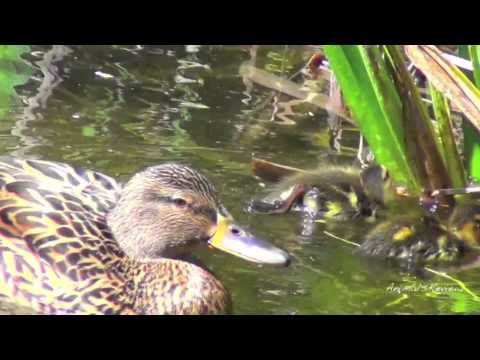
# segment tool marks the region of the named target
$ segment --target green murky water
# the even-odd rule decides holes
[[[205,251],[198,255],[232,292],[236,314],[320,314],[471,313],[480,311],[480,301],[453,282],[439,277],[417,279],[385,265],[368,261],[355,254],[355,247],[325,235],[323,224],[319,226],[314,236],[308,241],[298,236],[298,218],[293,214],[276,217],[255,217],[242,211],[246,201],[263,189],[250,173],[250,162],[252,155],[289,165],[308,168],[331,156],[327,145],[325,112],[309,108],[300,109],[294,126],[270,120],[272,106],[260,106],[272,94],[269,89],[245,84],[238,72],[241,63],[250,59],[250,47],[231,46],[32,46],[32,52],[25,57],[36,69],[28,84],[17,88],[24,104],[12,105],[0,121],[0,153],[63,161],[102,171],[116,177],[125,178],[144,167],[167,160],[178,160],[203,170],[216,184],[227,207],[240,223],[259,235],[293,254],[293,262],[288,269],[254,265],[222,253]],[[292,74],[304,65],[313,48],[300,46],[261,46],[256,55],[256,66],[277,74]],[[466,284],[471,291],[480,294],[480,271],[473,269],[454,276]],[[327,230],[356,242],[366,230],[349,224]],[[356,146],[357,133],[345,131],[343,145]]]

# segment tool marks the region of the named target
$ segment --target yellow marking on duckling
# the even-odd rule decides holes
[[[371,215],[365,217],[365,222],[370,223],[374,223],[377,219],[377,210],[374,208],[373,207]]]
[[[475,226],[474,222],[470,221],[466,223],[465,224],[458,232],[459,237],[466,243],[471,247],[475,246],[476,244],[475,231]]]
[[[447,243],[448,239],[446,235],[442,235],[437,238],[437,244],[439,251],[438,259],[442,261],[450,261],[454,259],[454,254],[451,254],[451,252],[447,252]]]
[[[327,205],[327,212],[325,213],[325,217],[327,218],[331,218],[337,215],[342,211],[342,207],[340,203],[338,202],[327,202],[326,207]]]
[[[355,192],[350,192],[349,191],[348,196],[349,201],[353,208],[356,208],[358,205],[358,197]]]
[[[437,239],[438,248],[442,250],[445,249],[447,242],[447,236],[443,235],[441,237],[440,235]]]
[[[405,226],[396,231],[395,234],[393,236],[393,240],[396,241],[403,241],[410,237],[414,235],[414,231],[410,228],[406,226]]]
[[[370,223],[374,223],[376,220],[376,215],[374,211],[372,214],[372,215],[369,216],[365,218],[365,222]]]

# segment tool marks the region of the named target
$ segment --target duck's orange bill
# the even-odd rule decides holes
[[[215,248],[249,261],[258,263],[280,265],[288,265],[290,261],[289,254],[263,240],[257,238],[234,224],[231,220],[218,214],[217,221],[216,231],[209,241],[209,245]]]

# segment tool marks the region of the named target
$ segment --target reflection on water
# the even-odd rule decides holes
[[[17,88],[26,105],[13,109],[0,125],[0,152],[67,162],[103,171],[113,176],[125,178],[144,167],[167,160],[178,160],[199,168],[214,181],[231,213],[255,233],[292,253],[294,260],[288,269],[251,264],[225,254],[205,250],[199,255],[232,292],[236,313],[294,314],[369,313],[458,313],[477,312],[480,308],[480,301],[456,283],[434,275],[424,279],[414,278],[382,264],[365,260],[355,254],[355,247],[324,235],[325,226],[320,223],[309,242],[298,235],[298,218],[293,214],[282,216],[252,216],[242,210],[247,201],[263,189],[251,175],[249,163],[253,155],[296,167],[309,168],[326,158],[338,162],[351,161],[351,156],[333,157],[329,146],[327,117],[324,112],[306,107],[297,109],[293,125],[286,125],[272,117],[272,100],[277,94],[243,80],[238,72],[240,64],[253,59],[258,67],[280,76],[288,76],[302,68],[313,48],[301,46],[262,46],[258,47],[189,45],[185,46],[119,46],[35,46],[26,58],[36,70],[34,77],[27,85]],[[472,292],[480,294],[479,270],[471,269],[456,275]],[[365,229],[352,226],[327,229],[332,233],[355,242]],[[356,147],[358,143],[358,133],[344,130],[341,144]]]
[[[58,73],[58,69],[55,64],[63,59],[63,57],[72,51],[68,47],[60,45],[55,45],[46,52],[36,52],[36,55],[40,57],[40,60],[33,62],[41,72],[40,83],[36,90],[38,94],[26,98],[26,105],[23,110],[23,114],[22,118],[16,121],[12,130],[11,134],[20,138],[21,147],[11,153],[13,155],[21,157],[24,156],[26,150],[39,144],[41,140],[31,134],[31,129],[30,122],[38,118],[42,119],[42,113],[38,110],[46,108],[48,99],[51,95],[54,88],[62,82],[62,78]]]

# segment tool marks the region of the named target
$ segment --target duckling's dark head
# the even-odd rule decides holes
[[[453,212],[449,220],[449,226],[465,243],[471,247],[480,247],[480,203],[476,202],[469,202],[467,203],[458,205]]]
[[[253,236],[235,224],[232,218],[220,201],[214,187],[206,177],[190,167],[175,163],[167,163],[150,167],[132,177],[124,187],[118,202],[107,216],[108,224],[120,246],[128,256],[138,259],[153,259],[161,257],[178,257],[198,247],[209,245],[245,259],[256,262],[278,264],[287,264],[289,257],[285,252]]]
[[[389,173],[385,167],[378,165],[372,165],[362,170],[360,175],[362,186],[364,190],[369,198],[377,203],[383,204],[387,203],[392,200],[394,192],[394,185]]]

